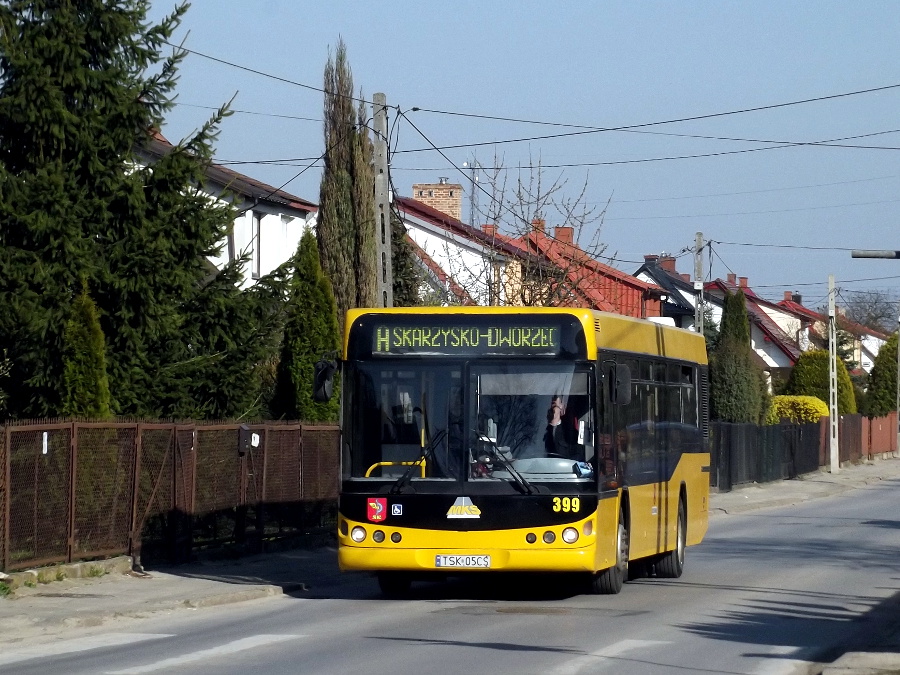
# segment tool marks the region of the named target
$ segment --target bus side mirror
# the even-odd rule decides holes
[[[619,405],[628,405],[631,401],[632,390],[631,383],[631,373],[629,367],[625,364],[616,364],[609,369],[609,393],[611,403]]]
[[[313,400],[317,402],[327,402],[332,398],[334,385],[334,374],[337,369],[337,363],[323,358],[314,364]]]

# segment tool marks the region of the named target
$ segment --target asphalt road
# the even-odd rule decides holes
[[[373,579],[358,574],[335,578],[307,593],[108,624],[97,630],[83,630],[18,646],[14,656],[0,644],[0,673],[30,674],[161,673],[352,673],[517,673],[755,674],[809,673],[809,662],[826,661],[874,635],[896,611],[891,599],[900,587],[900,490],[900,480],[886,480],[835,496],[795,505],[714,517],[705,543],[689,549],[684,576],[679,580],[646,579],[629,583],[619,596],[587,596],[579,585],[547,575],[477,579],[417,585],[412,599],[395,601],[381,599]]]

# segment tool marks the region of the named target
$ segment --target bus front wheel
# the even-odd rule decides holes
[[[661,556],[656,563],[656,571],[658,577],[667,578],[679,578],[682,574],[684,565],[686,541],[686,512],[684,499],[679,499],[678,516],[676,527],[676,535],[675,548]]]
[[[592,578],[592,589],[595,594],[616,594],[620,592],[628,573],[628,533],[625,523],[624,513],[620,511],[617,531],[616,548],[616,565],[601,571]]]

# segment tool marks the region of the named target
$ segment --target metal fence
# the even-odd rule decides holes
[[[295,423],[227,424],[99,423],[23,423],[0,428],[0,570],[23,569],[40,565],[124,554],[155,560],[183,561],[205,548],[233,546],[245,551],[263,551],[269,543],[334,527],[339,483],[339,431],[337,426],[318,426]],[[760,426],[717,422],[711,424],[711,485],[723,492],[735,485],[792,478],[829,464],[828,418],[817,424]],[[846,463],[897,451],[897,418],[895,414],[871,420],[858,415],[841,416],[839,427],[840,459]]]
[[[711,423],[711,485],[721,491],[731,490],[734,485],[791,479],[830,464],[829,421],[825,416],[819,423],[764,426],[718,422]],[[857,462],[880,454],[897,452],[897,417],[895,412],[886,417],[871,419],[858,415],[845,415],[840,417],[838,427],[839,457],[840,463]]]
[[[267,542],[334,526],[338,480],[339,433],[337,426],[318,426],[295,423],[226,424],[96,423],[67,422],[20,424],[0,428],[0,570],[13,570],[54,563],[126,554],[155,559],[182,560],[204,548],[228,544],[261,551]]]

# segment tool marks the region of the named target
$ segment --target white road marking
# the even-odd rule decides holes
[[[169,634],[112,633],[110,634],[89,636],[46,643],[38,646],[18,649],[5,647],[0,654],[0,666],[38,658],[57,656],[108,647],[118,647],[133,643],[164,638],[173,636]]]
[[[138,675],[155,672],[217,657],[233,654],[273,643],[305,637],[301,635],[260,634],[241,639],[216,647],[187,654],[177,657],[170,658],[142,666],[113,671],[109,671],[106,675]]]
[[[547,675],[576,675],[589,666],[596,667],[603,658],[617,657],[631,651],[670,644],[671,643],[663,641],[640,640],[626,639],[585,655],[570,660],[549,671]]]

